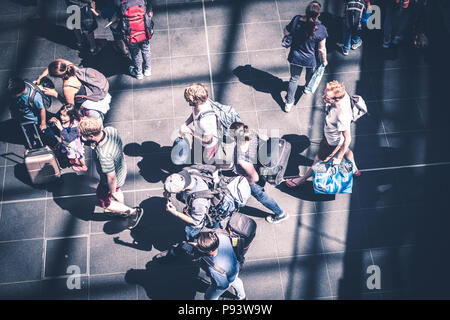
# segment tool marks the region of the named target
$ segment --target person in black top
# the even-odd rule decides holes
[[[306,7],[306,13],[304,16],[296,15],[284,29],[284,35],[292,35],[293,39],[288,59],[290,66],[290,70],[291,76],[287,93],[285,107],[285,112],[290,112],[294,104],[295,94],[298,82],[303,69],[306,68],[306,85],[311,78],[316,67],[316,48],[318,48],[322,64],[326,67],[327,65],[326,39],[328,36],[326,28],[318,20],[320,15],[321,5],[317,1],[313,1]]]

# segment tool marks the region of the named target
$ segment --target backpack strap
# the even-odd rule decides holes
[[[27,81],[24,81],[26,85],[27,85],[30,90],[30,93],[28,99],[28,104],[33,110],[34,108],[34,112],[38,112],[38,109],[35,104],[35,98],[37,90],[36,89],[33,84]]]
[[[210,267],[219,273],[223,275],[226,275],[226,272],[221,267],[217,265],[212,261],[211,257],[207,256],[202,256],[200,259],[203,261]]]
[[[197,117],[197,121],[199,121],[206,116],[211,115],[213,115],[217,117],[217,116],[214,110],[208,110],[204,112],[201,112]]]

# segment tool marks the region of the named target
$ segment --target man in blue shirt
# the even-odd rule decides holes
[[[12,118],[18,122],[19,124],[31,121],[35,123],[39,130],[44,144],[48,145],[53,148],[58,144],[58,142],[52,129],[47,126],[47,114],[41,93],[36,92],[33,101],[30,101],[30,95],[32,90],[28,84],[26,84],[24,80],[19,78],[10,78],[8,84],[8,91],[12,99],[10,107]],[[30,142],[33,143],[34,139],[34,132],[29,132],[26,127],[28,137],[30,138]]]
[[[245,300],[246,296],[242,280],[238,277],[239,271],[239,264],[235,254],[229,237],[225,234],[210,231],[206,232],[201,232],[198,237],[196,246],[198,251],[205,255],[201,259],[204,264],[205,269],[211,277],[211,284],[208,288],[205,294],[205,300],[217,300],[229,287],[233,287],[235,289],[238,300]]]

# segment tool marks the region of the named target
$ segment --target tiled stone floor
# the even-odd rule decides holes
[[[109,45],[95,59],[80,55],[74,50],[72,33],[65,29],[65,1],[49,0],[40,13],[47,21],[36,20],[38,10],[26,1],[7,0],[0,15],[0,85],[4,89],[8,77],[15,74],[34,80],[49,62],[60,57],[100,69],[109,77],[113,99],[106,123],[118,129],[123,140],[129,170],[125,189],[127,203],[144,207],[145,215],[140,226],[132,234],[117,222],[104,219],[95,203],[97,176],[88,152],[90,170],[82,176],[66,170],[60,184],[38,188],[29,184],[21,160],[24,151],[7,129],[9,115],[6,109],[1,112],[0,173],[0,299],[202,299],[205,288],[196,279],[198,268],[188,265],[159,266],[150,260],[153,256],[183,237],[183,225],[164,212],[161,185],[166,176],[179,168],[171,164],[169,156],[173,133],[189,114],[183,95],[184,86],[193,82],[206,82],[214,99],[234,106],[252,128],[277,132],[291,141],[293,148],[287,175],[299,174],[298,165],[310,165],[322,136],[323,115],[320,95],[326,81],[336,79],[344,82],[349,92],[361,94],[367,100],[371,115],[354,124],[352,146],[360,167],[366,171],[355,183],[353,194],[330,197],[313,195],[311,183],[296,191],[268,186],[267,190],[292,217],[279,225],[269,225],[264,221],[265,209],[252,198],[245,212],[257,219],[258,232],[241,273],[249,299],[339,299],[448,298],[449,231],[447,198],[450,154],[448,150],[448,103],[441,103],[440,69],[433,56],[402,47],[385,53],[380,48],[380,33],[376,31],[366,34],[364,46],[345,58],[334,49],[337,30],[331,14],[337,10],[335,1],[322,0],[324,7],[323,20],[329,28],[329,64],[322,84],[314,96],[302,97],[290,114],[281,111],[281,92],[289,79],[287,51],[280,46],[283,28],[296,12],[302,13],[308,1],[290,0],[227,1],[223,0],[154,0],[156,29],[152,45],[152,76],[140,81],[125,75],[126,65],[112,51]],[[378,265],[381,271],[381,290],[369,290],[367,267]],[[68,290],[68,266],[77,266],[81,273],[80,290]],[[112,40],[104,21],[99,21],[97,37]],[[51,110],[56,111],[59,105],[55,102]]]

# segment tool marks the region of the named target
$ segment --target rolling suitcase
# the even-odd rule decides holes
[[[271,184],[278,185],[284,180],[284,174],[286,170],[291,150],[291,146],[289,142],[284,139],[276,138],[270,138],[270,139],[260,144],[258,157],[260,164],[259,173],[265,180]]]
[[[35,184],[42,184],[54,181],[61,176],[61,171],[57,160],[54,153],[49,147],[44,145],[34,122],[21,123],[21,127],[28,145],[24,155],[24,162],[32,183]]]

